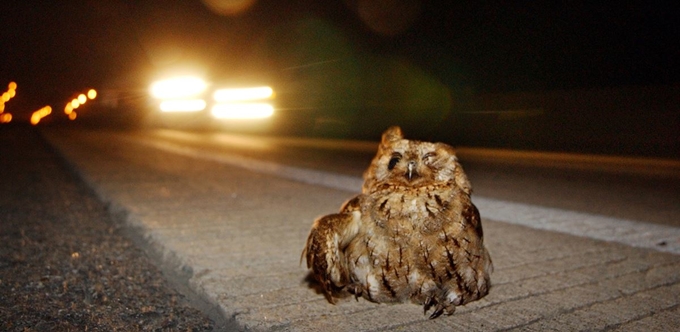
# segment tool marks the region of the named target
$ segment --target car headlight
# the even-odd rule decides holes
[[[248,119],[261,119],[271,117],[274,112],[274,107],[266,101],[274,98],[274,92],[272,88],[267,86],[261,86],[259,87],[233,88],[225,88],[216,90],[213,94],[214,104],[211,111],[212,116],[217,119],[230,119],[235,120],[239,119],[243,120]]]
[[[249,119],[261,119],[270,117],[274,114],[274,109],[272,105],[265,103],[228,103],[224,104],[217,104],[212,107],[211,114],[218,119],[242,119],[240,120]]]
[[[180,77],[176,77],[155,82],[151,86],[151,93],[155,98],[162,99],[174,99],[192,97],[203,93],[207,87],[207,83],[203,80],[197,77],[189,76],[182,76]]]
[[[219,103],[228,102],[238,102],[259,100],[268,99],[272,98],[274,93],[272,87],[262,86],[264,87],[240,88],[228,88],[216,90],[213,95],[215,101]]]

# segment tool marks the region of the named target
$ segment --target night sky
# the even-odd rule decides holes
[[[293,66],[303,66],[335,60],[333,53],[320,49],[305,56],[285,51],[291,43],[322,39],[309,44],[321,49],[339,40],[351,46],[352,53],[396,57],[422,69],[448,86],[482,92],[534,91],[643,85],[670,85],[680,83],[680,13],[673,1],[582,2],[578,1],[421,1],[415,0],[255,1],[239,13],[218,15],[201,1],[176,1],[75,0],[36,4],[25,1],[4,1],[0,7],[0,91],[11,81],[18,82],[17,97],[7,104],[7,110],[19,113],[49,104],[60,105],[72,97],[74,93],[90,87],[113,86],[144,87],[156,71],[176,63],[195,63],[215,72],[240,75],[246,71],[272,73],[282,72]],[[307,25],[306,31],[293,23],[303,20],[323,23]],[[318,26],[326,27],[329,32],[313,31]]]

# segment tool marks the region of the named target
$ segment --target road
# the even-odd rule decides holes
[[[505,150],[458,148],[458,155],[474,186],[475,193],[481,196],[528,204],[606,215],[619,218],[646,222],[680,226],[680,161],[608,157],[604,156],[530,152],[516,152]],[[264,137],[233,135],[223,133],[201,134],[167,130],[158,130],[140,135],[136,139],[150,145],[181,153],[181,146],[194,149],[193,155],[207,155],[215,152],[285,165],[360,178],[375,154],[377,147],[377,142]],[[350,192],[356,188],[349,187]]]
[[[0,126],[0,244],[0,331],[130,331],[171,329],[186,331],[210,331],[213,325],[205,314],[189,305],[143,251],[128,239],[121,224],[112,220],[105,206],[73,172],[65,167],[62,159],[46,144],[37,129],[26,124]]]
[[[376,151],[376,142],[343,141],[245,136],[222,133],[198,133],[167,130],[119,132],[47,130],[44,134],[113,210],[142,235],[150,249],[160,254],[162,264],[173,266],[185,278],[190,290],[212,303],[234,328],[303,330],[336,329],[391,329],[410,330],[459,328],[469,330],[546,329],[661,329],[680,324],[680,277],[676,273],[680,264],[680,164],[675,161],[520,152],[458,148],[459,157],[474,187],[473,202],[478,205],[485,223],[485,237],[496,267],[492,280],[494,287],[489,297],[459,309],[455,316],[429,321],[415,305],[377,305],[363,301],[330,305],[305,282],[306,270],[299,265],[299,254],[314,217],[336,211],[342,202],[361,189],[361,175]]]

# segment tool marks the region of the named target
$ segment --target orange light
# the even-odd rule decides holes
[[[74,99],[71,101],[71,105],[73,109],[76,109],[80,106],[80,102],[76,99]]]
[[[16,90],[17,86],[17,84],[16,83],[12,81],[12,82],[9,83],[8,88],[10,90]]]
[[[4,102],[10,101],[8,100],[11,98],[9,93],[8,92],[4,92],[1,97]]]
[[[9,113],[4,113],[0,115],[0,123],[7,123],[11,122],[12,118],[12,115]]]
[[[80,104],[84,104],[87,100],[87,98],[85,94],[81,94],[77,97],[77,101],[78,100]]]
[[[0,102],[0,113],[3,113],[4,112],[5,106],[4,102]]]
[[[40,121],[41,117],[40,116],[37,112],[33,112],[31,117],[30,122],[32,125],[37,125]]]
[[[64,109],[64,113],[67,114],[67,115],[72,113],[73,112],[73,108],[71,104],[72,103],[67,103]]]
[[[33,125],[37,125],[40,121],[43,118],[50,114],[51,114],[52,110],[51,106],[48,105],[32,113],[31,120],[30,118],[30,123]]]
[[[87,97],[92,100],[93,98],[94,100],[97,96],[97,91],[94,89],[90,89],[87,93]]]
[[[75,120],[77,116],[77,113],[74,111],[72,111],[72,112],[68,114],[68,118],[71,120]]]

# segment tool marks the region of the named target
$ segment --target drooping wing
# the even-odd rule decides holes
[[[349,243],[359,232],[361,214],[358,209],[353,209],[350,201],[343,208],[341,213],[323,216],[314,222],[303,253],[306,259],[307,267],[312,269],[314,276],[322,285],[329,301],[333,303],[332,296],[333,290],[342,288],[349,283],[349,272],[344,250]]]

